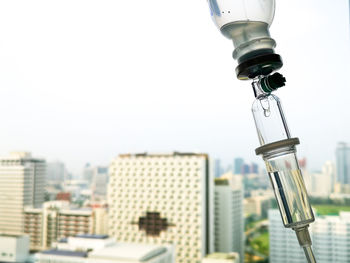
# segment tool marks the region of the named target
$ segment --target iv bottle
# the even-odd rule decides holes
[[[261,147],[256,149],[256,153],[262,156],[265,162],[282,218],[285,227],[296,229],[305,227],[314,221],[314,216],[308,198],[302,175],[297,158],[295,145],[299,144],[299,139],[291,137],[279,98],[276,96],[261,90],[259,81],[254,81],[253,86],[255,92],[256,98],[252,106],[252,110]]]
[[[216,25],[220,30],[223,35],[230,39],[232,39],[235,47],[233,54],[234,59],[238,59],[239,63],[247,57],[252,51],[255,55],[260,52],[264,53],[268,52],[272,53],[273,49],[276,45],[275,41],[270,37],[269,28],[273,21],[275,10],[275,0],[208,0],[208,2],[213,20]]]

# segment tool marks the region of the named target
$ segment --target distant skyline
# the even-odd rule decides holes
[[[242,157],[248,162],[261,163],[260,157],[255,156],[254,150],[259,144],[250,108],[254,98],[249,81],[237,81],[234,70],[238,63],[232,59],[233,44],[222,36],[212,23],[206,1],[110,1],[63,0],[58,2],[41,0],[25,1],[0,1],[0,109],[2,113],[0,128],[0,154],[4,155],[11,151],[30,151],[35,156],[44,157],[49,161],[58,159],[65,163],[69,171],[78,174],[87,162],[93,165],[108,165],[118,153],[189,151],[207,152],[212,158],[220,158],[224,165],[231,163],[235,157]],[[294,1],[276,0],[276,14],[270,33],[277,43],[276,52],[282,56],[284,63],[281,73],[287,78],[287,85],[275,94],[281,98],[292,135],[300,138],[301,144],[298,148],[298,157],[307,157],[310,170],[320,170],[323,163],[328,160],[335,160],[335,152],[338,141],[350,142],[349,100],[350,88],[346,77],[349,73],[349,0],[334,1],[326,0]]]

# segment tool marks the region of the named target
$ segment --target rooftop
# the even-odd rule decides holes
[[[88,253],[86,252],[75,251],[63,250],[52,249],[50,250],[43,251],[39,254],[50,255],[64,256],[77,257],[87,257]]]
[[[85,234],[81,234],[77,235],[74,237],[78,238],[96,239],[106,239],[110,237],[107,235],[101,235]]]
[[[164,253],[168,250],[165,246],[154,245],[136,244],[115,244],[115,245],[94,251],[90,253],[89,257],[94,258],[104,259],[108,258],[109,259],[131,261],[135,260],[136,261],[146,261],[154,257]]]
[[[165,153],[155,153],[151,154],[146,152],[145,153],[127,154],[121,154],[117,157],[121,158],[140,157],[166,157],[183,156],[193,156],[197,157],[199,156],[203,157],[208,158],[208,155],[204,153],[199,153],[183,152],[179,152],[173,151],[175,152]]]
[[[232,260],[237,258],[237,254],[235,253],[213,253],[209,255],[205,258],[214,259],[225,259]]]

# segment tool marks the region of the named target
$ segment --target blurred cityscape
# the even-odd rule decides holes
[[[200,263],[251,262],[305,262],[304,255],[292,230],[284,229],[266,171],[255,163],[248,163],[241,158],[234,158],[231,165],[224,167],[219,159],[212,159],[208,154],[175,152],[167,154],[132,153],[119,155],[108,165],[92,165],[88,163],[84,166],[80,175],[72,175],[61,161],[49,161],[33,156],[28,152],[15,152],[0,158],[0,262],[104,262]],[[299,163],[317,220],[310,228],[316,255],[318,262],[350,262],[350,146],[345,143],[338,143],[335,153],[336,162],[328,161],[316,172],[307,170],[307,158],[300,159]]]

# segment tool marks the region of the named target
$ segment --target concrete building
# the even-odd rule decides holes
[[[94,197],[104,197],[104,200],[107,194],[107,189],[109,177],[108,174],[108,167],[100,166],[95,166],[97,167],[93,167],[92,184],[93,193]]]
[[[207,256],[203,259],[202,263],[238,263],[240,262],[240,258],[238,253],[214,253]]]
[[[267,212],[270,207],[272,198],[269,196],[253,196],[244,199],[244,216],[246,216],[255,215],[259,217],[266,218],[267,216]]]
[[[29,256],[29,237],[25,235],[0,235],[0,262],[9,262],[22,263],[26,262]]]
[[[337,178],[337,182],[341,184],[350,184],[350,147],[345,143],[342,142],[338,144],[336,151],[336,158]]]
[[[64,163],[59,161],[56,161],[52,162],[48,162],[47,165],[47,181],[59,183],[63,182],[66,179],[68,179],[68,173],[67,171]]]
[[[103,234],[108,234],[108,216],[107,209],[102,207],[96,207],[98,208],[93,208],[93,213],[94,211],[93,218],[93,233],[96,234],[100,234],[105,235]]]
[[[222,168],[221,161],[220,159],[215,159],[214,162],[214,177],[217,178],[218,178],[224,173],[224,169]]]
[[[230,173],[225,175],[221,178],[215,179],[215,192],[214,207],[215,215],[214,238],[214,250],[217,252],[222,252],[226,253],[235,252],[239,253],[241,261],[243,263],[244,255],[244,239],[243,200],[243,184],[240,176]]]
[[[244,161],[243,158],[235,158],[234,161],[234,174],[242,174],[242,170],[244,165]]]
[[[132,242],[154,244],[161,244],[170,243],[175,244],[177,253],[176,258],[176,263],[200,263],[203,257],[212,251],[213,245],[210,238],[213,233],[213,182],[212,173],[209,166],[209,159],[206,154],[178,153],[171,154],[134,154],[119,155],[112,163],[110,167],[110,178],[108,192],[109,214],[109,235],[116,237],[119,242]]]
[[[46,172],[46,165],[45,160],[41,159],[32,158],[30,153],[22,152],[12,152],[9,156],[0,158],[0,233],[20,235],[24,233],[24,207],[40,207],[44,200],[44,191]]]
[[[286,229],[283,225],[280,213],[278,209],[274,209],[268,211],[269,223],[269,263],[306,263],[305,255],[303,251],[300,247],[298,242],[294,231],[290,229]]]
[[[336,188],[336,177],[335,164],[332,162],[328,161],[323,165],[322,170],[320,173],[312,173],[305,171],[304,171],[303,175],[306,187],[308,191],[309,195],[313,196],[324,197],[328,197]],[[341,189],[339,192],[343,192]]]
[[[57,248],[45,251],[38,254],[38,263],[117,263],[174,263],[174,250],[173,246],[167,245],[156,245],[136,244],[116,243],[113,239],[106,236],[85,235],[85,236],[70,237],[65,240],[58,243]]]
[[[313,247],[316,259],[318,263],[327,263],[332,262],[343,263],[350,262],[350,212],[340,212],[340,216],[318,216],[310,228],[310,232],[313,242]],[[284,262],[305,263],[305,257],[302,250],[299,246],[294,232],[283,227],[278,210],[270,210],[269,214],[270,252],[270,263]]]
[[[25,208],[25,232],[30,236],[31,246],[31,250],[42,250],[51,248],[53,243],[59,239],[77,235],[78,234],[106,234],[101,232],[106,228],[106,223],[107,213],[106,209],[101,208],[96,212],[92,209],[72,209],[67,201],[53,201],[44,203],[43,208]]]

